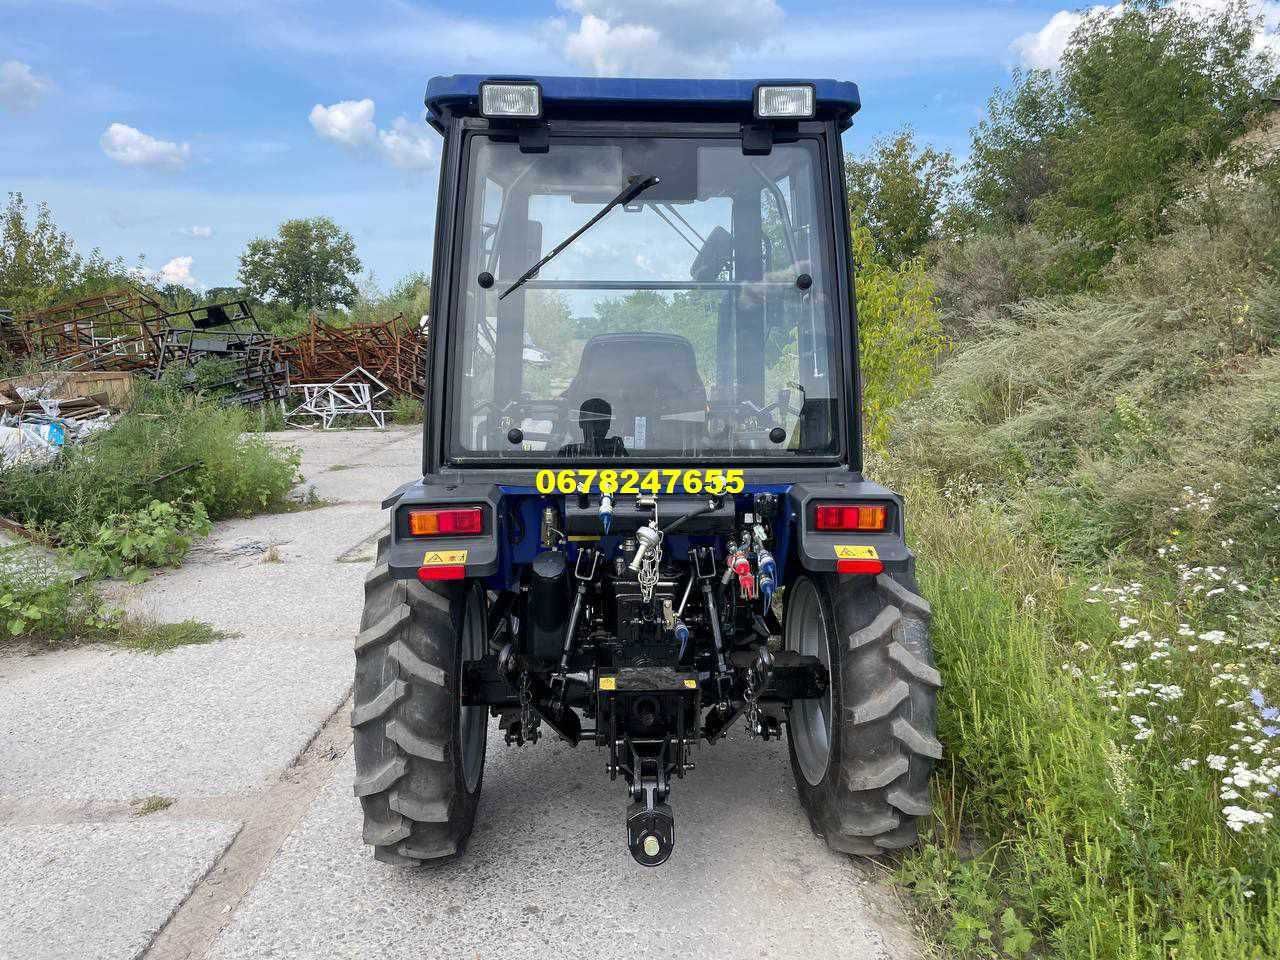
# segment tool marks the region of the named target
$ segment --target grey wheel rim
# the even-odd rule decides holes
[[[832,734],[832,695],[829,687],[822,697],[795,701],[790,711],[789,726],[795,755],[802,774],[811,786],[817,786],[826,775],[830,761]],[[802,579],[790,588],[793,592],[785,626],[786,647],[801,654],[815,656],[820,660],[830,675],[831,663],[827,617],[815,585],[810,580]]]
[[[463,777],[468,794],[474,792],[478,784],[483,767],[487,721],[487,706],[460,706],[460,741]],[[484,633],[484,612],[482,594],[473,589],[468,595],[462,627],[462,664],[482,659],[486,640]]]

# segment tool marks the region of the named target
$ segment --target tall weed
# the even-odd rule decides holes
[[[32,528],[57,535],[74,546],[92,541],[108,517],[138,513],[154,501],[166,503],[199,503],[211,519],[251,514],[281,506],[298,477],[299,453],[270,444],[260,436],[246,433],[249,415],[240,410],[225,408],[159,384],[140,383],[134,404],[113,427],[79,445],[68,446],[54,463],[44,466],[15,466],[0,472],[0,513]]]

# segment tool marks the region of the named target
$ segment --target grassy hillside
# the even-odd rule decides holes
[[[946,681],[940,719],[946,754],[938,790],[939,825],[932,842],[900,867],[942,942],[961,956],[1256,958],[1280,956],[1280,709],[1280,298],[1280,192],[1267,182],[1224,179],[1184,200],[1169,233],[1103,270],[1089,291],[988,305],[951,325],[964,330],[930,390],[898,417],[890,458],[876,469],[905,490],[926,593],[935,604],[938,657]],[[964,260],[936,271],[943,279],[975,276]]]

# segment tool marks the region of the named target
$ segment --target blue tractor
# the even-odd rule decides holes
[[[672,785],[693,771],[696,745],[736,734],[768,741],[786,732],[798,793],[815,831],[838,851],[869,857],[912,844],[929,803],[939,677],[929,647],[929,606],[918,593],[900,496],[863,477],[858,352],[840,135],[860,106],[856,85],[837,81],[711,81],[449,76],[431,80],[426,96],[430,122],[443,138],[433,269],[423,476],[390,495],[391,527],[368,579],[355,674],[355,791],[363,806],[365,840],[380,860],[409,866],[459,855],[473,829],[492,718],[511,745],[528,746],[547,736],[601,747],[605,774],[626,784],[625,842],[639,864],[661,865],[675,846]]]

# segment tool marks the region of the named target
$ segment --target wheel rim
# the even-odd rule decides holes
[[[822,697],[795,701],[790,711],[789,730],[796,758],[802,774],[811,786],[816,786],[823,780],[829,767],[832,736],[832,694],[830,685]],[[831,676],[831,660],[827,617],[815,585],[810,580],[802,579],[790,588],[793,592],[785,623],[786,647],[801,654],[817,657]]]
[[[483,767],[487,721],[487,707],[480,705],[460,707],[460,741],[463,776],[468,793],[474,792],[478,784]],[[484,635],[484,613],[482,595],[473,589],[468,596],[462,627],[462,664],[483,658],[486,639]]]

